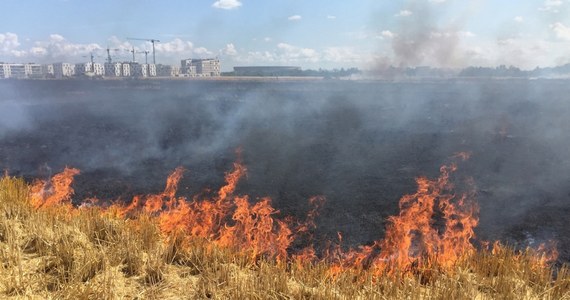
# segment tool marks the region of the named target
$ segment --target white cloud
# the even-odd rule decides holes
[[[297,21],[302,19],[303,18],[299,15],[291,15],[293,16],[289,16],[288,19],[288,20],[293,21]]]
[[[520,23],[524,22],[524,18],[521,16],[516,16],[513,20],[518,23]]]
[[[550,27],[553,32],[558,39],[566,41],[570,41],[570,28],[559,22],[556,23],[552,24],[551,23]]]
[[[406,10],[402,10],[396,14],[394,15],[397,17],[407,17],[412,15],[413,13],[412,11]]]
[[[8,32],[4,33],[0,33],[0,55],[18,56],[22,55],[21,51],[18,50],[18,49],[20,45],[17,34],[16,34]]]
[[[166,42],[155,43],[155,49],[157,53],[172,54],[183,54],[190,55],[192,52],[194,47],[193,43],[189,41],[185,41],[179,38],[175,38],[172,41]],[[145,42],[147,48],[152,48],[152,44],[149,42]]]
[[[272,38],[268,37],[266,37],[263,39],[265,42],[269,42],[272,41]]]
[[[542,7],[539,7],[539,11],[543,11],[548,12],[557,13],[559,12],[559,8],[563,5],[563,1],[561,0],[545,0]]]
[[[355,49],[351,47],[327,47],[323,52],[322,59],[325,61],[339,63],[361,63],[363,59],[362,55]]]
[[[212,4],[212,7],[222,9],[229,10],[238,8],[238,7],[242,6],[242,3],[238,0],[218,0]]]
[[[211,56],[213,55],[213,52],[209,51],[207,48],[203,47],[199,47],[193,50],[194,54],[195,54],[202,57]]]
[[[446,2],[446,0],[428,0],[428,2],[433,3],[439,4],[442,3]]]
[[[394,33],[388,30],[384,30],[381,32],[381,36],[384,38],[392,38],[396,35]]]
[[[336,16],[331,15],[327,15],[327,19],[332,19],[330,20],[336,19]]]
[[[315,49],[298,47],[289,44],[283,43],[279,43],[277,46],[281,58],[287,61],[297,62],[301,61],[310,62],[317,62],[320,58],[318,53]]]
[[[233,43],[228,43],[223,51],[224,54],[231,56],[236,56],[238,53]]]
[[[35,46],[28,51],[30,55],[41,60],[74,60],[83,59],[84,56],[87,56],[91,53],[103,50],[103,47],[96,43],[82,44],[69,41],[59,34],[50,34],[48,41],[41,41],[35,42]]]

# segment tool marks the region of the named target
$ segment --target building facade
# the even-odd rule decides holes
[[[216,77],[221,75],[221,67],[219,59],[215,58],[197,59],[187,59],[181,60],[180,75],[193,76]]]
[[[75,66],[74,64],[66,63],[55,63],[54,65],[53,63],[54,73],[54,77],[57,79],[67,78],[71,77],[75,75]]]

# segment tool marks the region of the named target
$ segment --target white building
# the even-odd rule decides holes
[[[189,76],[198,76],[215,77],[220,76],[221,72],[221,68],[219,59],[215,58],[199,59],[193,59],[185,59],[181,61],[180,73]]]
[[[23,64],[9,64],[10,70],[10,76],[7,78],[13,78],[22,79],[27,77],[26,72],[26,66]]]
[[[44,77],[42,73],[42,66],[39,64],[32,63],[24,64],[25,78],[42,78]]]
[[[11,76],[11,71],[10,64],[6,63],[0,63],[0,78],[10,78]]]
[[[75,66],[74,64],[66,63],[55,63],[54,65],[53,63],[54,74],[55,78],[59,79],[71,77],[75,75]]]
[[[103,64],[99,63],[94,63],[93,66],[93,74],[96,76],[103,76],[105,73],[105,69]]]
[[[126,62],[124,63],[122,63],[122,70],[121,75],[125,77],[129,77],[131,76],[131,72],[130,63]]]
[[[155,77],[157,76],[157,72],[156,65],[154,64],[149,64],[148,67],[148,71],[149,77]]]

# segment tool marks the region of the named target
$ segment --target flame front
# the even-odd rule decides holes
[[[371,269],[374,274],[415,273],[422,270],[437,268],[449,270],[463,257],[474,253],[476,249],[472,243],[475,236],[474,230],[478,223],[479,208],[475,201],[473,189],[459,195],[455,194],[450,175],[458,169],[455,163],[441,166],[439,177],[434,180],[422,177],[416,179],[417,191],[413,194],[403,196],[399,202],[399,214],[388,218],[388,224],[383,238],[368,245],[345,251],[341,245],[342,235],[338,235],[338,243],[332,243],[318,254],[313,244],[312,232],[316,227],[315,221],[324,202],[324,197],[314,197],[309,200],[311,207],[304,222],[294,222],[292,218],[278,219],[279,211],[272,206],[270,197],[252,201],[248,195],[235,195],[237,184],[247,171],[238,155],[238,161],[233,164],[233,169],[225,175],[225,184],[210,198],[195,197],[191,200],[176,196],[178,186],[185,170],[179,167],[168,177],[164,191],[155,195],[137,196],[127,205],[114,204],[103,211],[120,217],[136,218],[143,213],[156,220],[163,235],[182,234],[187,237],[205,239],[214,245],[239,251],[254,260],[261,258],[275,259],[279,262],[294,262],[299,268],[308,263],[326,261],[330,267],[328,272],[332,278],[348,270]],[[70,186],[75,175],[79,174],[79,170],[66,168],[62,173],[55,175],[49,182],[38,182],[32,186],[32,204],[37,208],[70,203],[73,190]],[[556,258],[555,247],[537,250],[537,264],[545,265]],[[305,248],[293,251],[290,246],[295,240],[301,241]],[[458,153],[453,159],[468,159],[468,154]],[[495,244],[493,250],[501,248],[500,244]]]

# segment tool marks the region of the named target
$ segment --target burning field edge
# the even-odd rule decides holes
[[[474,230],[479,220],[474,184],[467,180],[465,189],[456,189],[452,176],[459,162],[468,158],[466,153],[457,154],[441,167],[439,178],[416,178],[417,191],[400,199],[400,213],[388,219],[384,237],[368,245],[345,247],[340,232],[337,240],[318,244],[313,236],[320,210],[327,202],[322,195],[309,199],[311,208],[303,220],[280,216],[269,198],[252,199],[247,195],[236,195],[236,186],[248,171],[239,158],[225,177],[226,184],[216,192],[188,198],[177,196],[178,183],[184,174],[184,168],[178,168],[168,177],[164,191],[160,194],[135,196],[129,203],[106,202],[86,198],[79,207],[72,205],[73,179],[80,171],[69,167],[47,180],[37,180],[30,184],[6,174],[0,181],[0,294],[2,298],[63,299],[244,299],[570,299],[570,273],[567,265],[556,262],[557,251],[554,244],[543,244],[535,249],[514,249],[499,242],[476,241]]]

